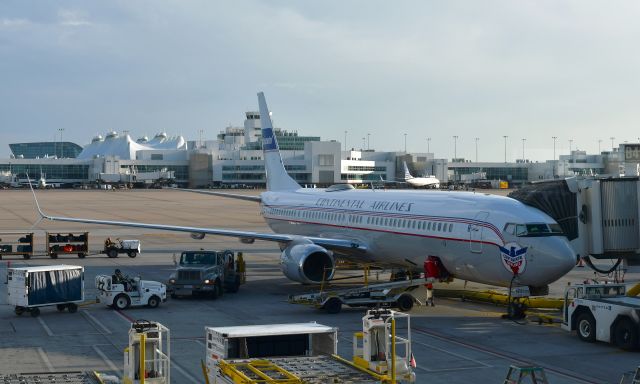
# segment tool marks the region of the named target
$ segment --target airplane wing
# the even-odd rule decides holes
[[[41,210],[34,190],[31,188],[40,218],[55,221],[60,221],[102,225],[108,225],[150,229],[179,232],[234,237],[250,242],[256,240],[271,241],[281,243],[288,243],[298,240],[308,240],[327,249],[339,252],[345,254],[361,254],[367,251],[366,245],[353,240],[303,236],[286,234],[265,233],[225,229],[194,227],[132,222],[63,217],[47,215]]]
[[[205,190],[187,189],[176,189],[182,191],[211,195],[242,200],[257,202],[261,202],[261,197],[257,196],[238,194],[229,193]]]

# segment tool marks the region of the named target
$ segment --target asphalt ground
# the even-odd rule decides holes
[[[257,241],[249,246],[234,239],[208,236],[200,241],[191,239],[188,234],[80,224],[42,221],[33,228],[37,215],[30,192],[23,190],[1,190],[0,195],[0,231],[35,232],[37,256],[27,261],[19,257],[4,257],[0,264],[0,279],[4,280],[6,266],[69,264],[85,266],[86,300],[96,298],[93,283],[95,274],[111,274],[116,267],[130,275],[141,275],[143,279],[165,281],[173,268],[172,255],[186,249],[230,249],[244,252],[247,263],[247,282],[237,294],[225,294],[221,299],[171,299],[156,309],[141,307],[117,312],[101,304],[84,305],[77,313],[59,312],[53,307],[45,307],[38,318],[15,315],[12,307],[6,304],[6,284],[0,284],[0,310],[0,373],[47,372],[94,370],[121,375],[128,330],[133,319],[156,320],[171,329],[172,383],[203,383],[199,360],[204,359],[204,327],[315,321],[340,328],[339,353],[349,359],[352,354],[352,333],[361,330],[362,309],[344,309],[340,314],[331,315],[308,307],[287,303],[287,295],[306,292],[314,289],[288,280],[281,274],[278,264],[280,251],[275,243]],[[415,307],[411,312],[412,337],[418,383],[502,383],[510,365],[536,365],[544,368],[550,383],[618,383],[622,374],[636,368],[640,363],[640,352],[626,352],[605,343],[587,344],[553,324],[508,321],[500,318],[504,308],[489,305],[436,297],[436,307]],[[37,191],[41,206],[49,214],[67,216],[234,229],[269,232],[254,203],[173,190],[88,191],[65,190]],[[57,233],[90,232],[90,256],[81,260],[76,255],[62,255],[55,261],[44,255],[45,230]],[[124,255],[112,260],[98,253],[106,236],[142,240],[142,253],[133,259]],[[553,294],[561,292],[568,281],[578,281],[594,276],[590,270],[579,267],[551,286]],[[640,273],[630,273],[625,277],[628,283],[640,280]],[[487,289],[483,285],[468,283],[467,289]],[[455,281],[452,286],[461,287],[464,283]]]

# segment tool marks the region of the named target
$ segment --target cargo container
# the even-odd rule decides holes
[[[67,310],[71,313],[77,312],[78,304],[84,300],[84,270],[83,266],[60,265],[50,266],[8,268],[7,274],[7,304],[15,306],[16,315],[21,315],[25,312],[29,312],[34,318],[40,314],[39,307],[55,305],[59,311]]]

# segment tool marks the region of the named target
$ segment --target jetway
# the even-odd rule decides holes
[[[510,197],[541,210],[548,214],[558,222],[569,239],[577,257],[591,256],[598,259],[617,259],[631,265],[640,265],[640,179],[636,177],[573,177],[568,179],[537,182],[510,193]]]

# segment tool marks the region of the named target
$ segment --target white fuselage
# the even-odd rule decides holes
[[[504,286],[508,286],[514,274],[507,266],[507,262],[519,262],[520,268],[516,283],[533,286],[543,286],[558,279],[575,265],[575,256],[565,236],[517,237],[504,231],[506,223],[542,223],[555,224],[554,220],[540,211],[507,197],[475,193],[436,191],[430,192],[353,190],[328,192],[321,189],[300,189],[290,192],[266,192],[262,194],[262,213],[273,232],[308,236],[355,240],[365,245],[368,251],[358,261],[400,266],[420,271],[427,256],[438,256],[449,272],[462,279]],[[506,261],[499,247],[515,250],[526,249],[522,260],[512,254]]]
[[[440,183],[438,179],[434,177],[415,177],[411,178],[408,178],[404,180],[411,186],[420,188],[421,187],[431,187],[438,188]]]

